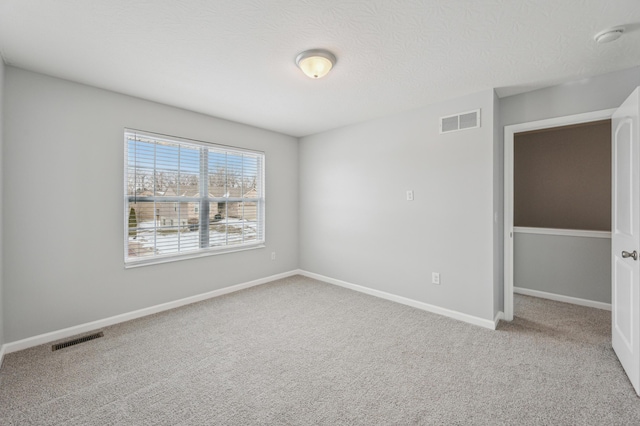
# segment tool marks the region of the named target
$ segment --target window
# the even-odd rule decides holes
[[[127,265],[143,264],[258,247],[264,245],[264,154],[259,152],[125,129],[125,261]]]

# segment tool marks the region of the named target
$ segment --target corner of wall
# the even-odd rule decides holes
[[[295,250],[296,256],[296,268],[299,269],[301,268],[301,249],[302,245],[301,236],[301,228],[302,230],[301,221],[300,207],[301,203],[300,200],[302,195],[301,191],[300,176],[301,176],[300,163],[301,142],[302,138],[297,136],[296,141],[296,167],[297,165],[296,174],[296,201],[297,199],[296,208],[296,246]]]
[[[497,113],[494,109],[495,95],[491,88],[465,96],[428,105],[418,109],[357,124],[302,138],[299,148],[300,269],[337,280],[422,303],[492,321],[494,317],[493,214],[495,210],[493,198],[496,177],[493,162],[495,146],[493,126]],[[478,109],[482,109],[480,128],[443,135],[439,133],[439,117]],[[462,238],[471,242],[470,250],[478,253],[466,268],[459,268],[459,260],[452,255]],[[433,286],[429,278],[434,271],[443,276],[443,285]],[[415,198],[408,203],[406,191],[415,192]],[[463,214],[473,209],[476,215]]]
[[[7,183],[24,174],[45,173],[51,181],[62,182],[75,181],[83,197],[69,197],[70,207],[49,218],[53,222],[75,224],[51,229],[40,220],[35,228],[21,229],[19,234],[5,226],[1,238],[11,249],[3,253],[3,338],[7,352],[14,342],[158,305],[296,269],[298,265],[297,235],[298,147],[294,137],[37,73],[7,66],[5,70],[3,100],[5,111],[3,137],[5,159],[1,173]],[[268,206],[266,234],[268,241],[263,248],[124,270],[123,224],[118,206],[92,210],[91,215],[85,214],[84,205],[100,203],[93,197],[122,198],[122,168],[123,154],[122,131],[125,126],[203,141],[231,141],[239,147],[265,152]],[[37,211],[30,200],[22,197],[29,192],[19,188],[5,187],[2,197],[2,220],[8,223],[25,218],[24,211]],[[30,256],[23,256],[22,242],[33,239],[23,232],[41,235],[38,250]],[[89,241],[83,230],[93,223],[101,223]],[[36,204],[51,204],[55,191],[43,195]],[[50,161],[52,150],[68,153],[54,163]],[[72,268],[65,267],[70,260],[82,267]],[[271,259],[270,252],[277,252],[277,259]],[[43,235],[41,226],[47,226],[48,232]],[[89,280],[92,284],[89,291],[85,285]],[[24,267],[35,262],[37,268]],[[113,297],[126,292],[127,297]],[[85,142],[92,139],[90,149]],[[99,168],[103,173],[91,173]]]
[[[503,205],[504,201],[504,170],[503,151],[504,153],[502,127],[500,121],[500,100],[494,89],[493,96],[493,120],[494,166],[494,220],[493,227],[494,249],[494,258],[493,262],[494,274],[494,292],[493,297],[494,309],[494,316],[503,311],[504,266],[504,247],[503,242],[504,212]]]
[[[4,119],[4,112],[3,108],[4,102],[4,76],[5,66],[1,57],[0,60],[0,367],[2,363],[4,343],[4,320],[3,297],[3,225],[2,208],[3,202],[3,181],[2,177],[4,172],[3,169],[3,157],[2,153],[3,149]]]

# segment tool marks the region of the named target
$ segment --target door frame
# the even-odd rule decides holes
[[[513,204],[514,156],[514,134],[522,132],[543,129],[610,119],[616,108],[609,109],[541,120],[505,126],[504,131],[504,237],[503,245],[504,249],[504,298],[503,311],[505,321],[512,321],[514,316],[513,295],[513,220],[514,208]]]

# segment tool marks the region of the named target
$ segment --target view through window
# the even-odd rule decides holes
[[[264,244],[264,153],[130,130],[125,130],[125,262],[129,264],[155,262],[162,259],[167,260],[201,254],[211,254],[256,246]]]

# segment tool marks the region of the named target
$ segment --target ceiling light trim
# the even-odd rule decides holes
[[[327,50],[323,49],[311,49],[298,54],[295,60],[296,65],[309,77],[315,79],[321,78],[328,74],[330,70],[334,67],[337,62],[337,59],[335,55]]]

